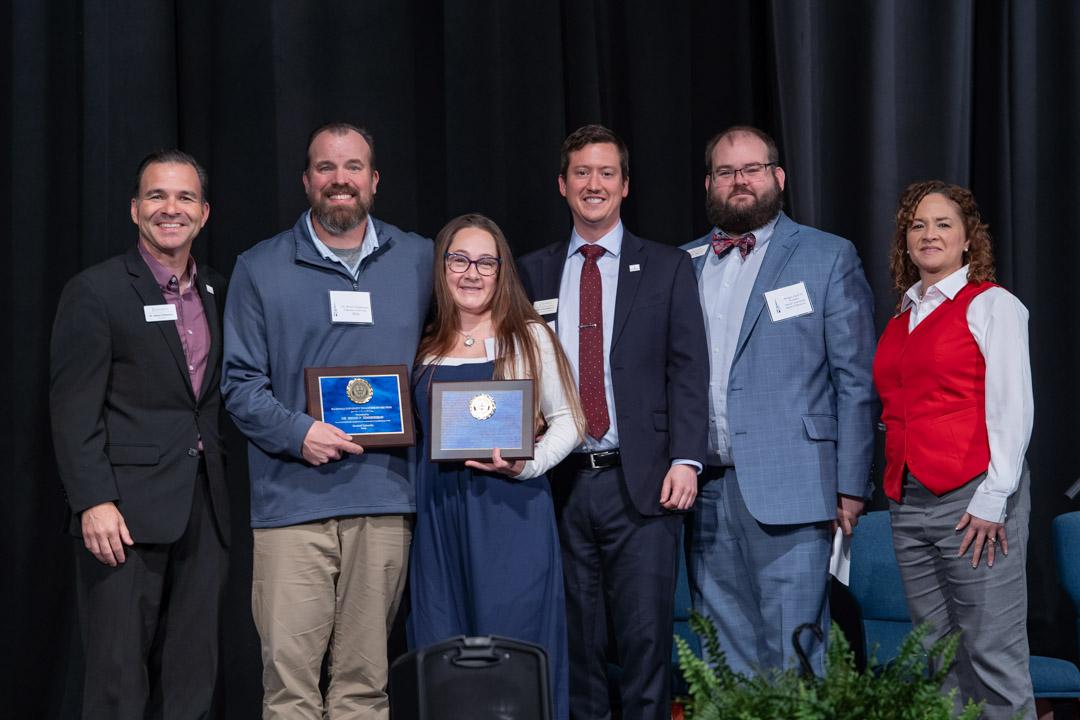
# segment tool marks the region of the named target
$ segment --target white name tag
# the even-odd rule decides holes
[[[708,251],[711,246],[710,244],[707,244],[692,248],[687,251],[691,258],[695,258],[699,257],[703,255]]]
[[[157,305],[144,305],[144,314],[146,322],[152,322],[173,321],[177,320],[178,316],[176,307],[171,304],[161,304]]]
[[[550,299],[536,301],[533,303],[534,309],[539,315],[548,315],[556,312],[558,307],[558,298],[552,298]]]
[[[804,282],[801,282],[767,292],[764,295],[773,322],[813,313],[813,308],[807,293]]]
[[[345,291],[329,291],[331,316],[332,323],[344,323],[369,325],[373,324],[373,317],[369,292]]]

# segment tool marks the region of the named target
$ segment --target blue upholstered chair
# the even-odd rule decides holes
[[[1053,519],[1052,526],[1052,535],[1055,559],[1060,580],[1072,602],[1080,621],[1080,555],[1080,511],[1063,514]],[[1077,622],[1078,646],[1080,648],[1080,622]]]
[[[912,628],[892,543],[890,518],[887,511],[870,512],[858,522],[853,540],[849,589],[859,607],[868,659],[876,644],[876,663],[885,665],[896,656],[901,641]],[[1080,672],[1074,664],[1065,660],[1041,656],[1031,656],[1030,665],[1035,697],[1050,700],[1080,698]],[[1080,512],[1056,518],[1054,524],[1055,545],[1058,549],[1058,565],[1064,579],[1067,567],[1071,566],[1072,589],[1070,594],[1080,613],[1080,567],[1075,550],[1080,539]],[[1071,541],[1072,553],[1065,552],[1068,545],[1058,540],[1060,526],[1061,533],[1071,532],[1076,534],[1076,540]]]

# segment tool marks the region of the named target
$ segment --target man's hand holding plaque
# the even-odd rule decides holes
[[[306,368],[304,372],[309,414],[316,420],[304,440],[302,454],[308,462],[317,465],[341,458],[343,453],[360,454],[365,448],[410,446],[414,444],[413,414],[411,404],[408,369],[405,365],[389,366],[365,366]]]
[[[350,435],[330,424],[316,420],[309,429],[304,439],[302,450],[302,455],[311,465],[318,466],[341,458],[344,454],[363,454],[363,447],[353,441]]]

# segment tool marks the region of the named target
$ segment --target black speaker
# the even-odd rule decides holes
[[[550,720],[552,715],[546,652],[540,646],[497,636],[469,637],[461,636],[414,651],[397,659],[391,667],[389,681],[390,712],[392,720]]]

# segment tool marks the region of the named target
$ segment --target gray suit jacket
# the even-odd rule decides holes
[[[837,493],[867,497],[870,490],[869,472],[873,446],[874,398],[871,369],[875,342],[872,295],[854,247],[848,240],[797,224],[781,212],[747,306],[729,376],[727,418],[740,491],[749,510],[758,521],[767,524],[797,524],[835,519]],[[765,305],[764,292],[803,282],[814,310],[807,315],[774,321]],[[710,242],[708,234],[682,247],[688,251]],[[696,256],[694,266],[699,279],[707,254]]]

